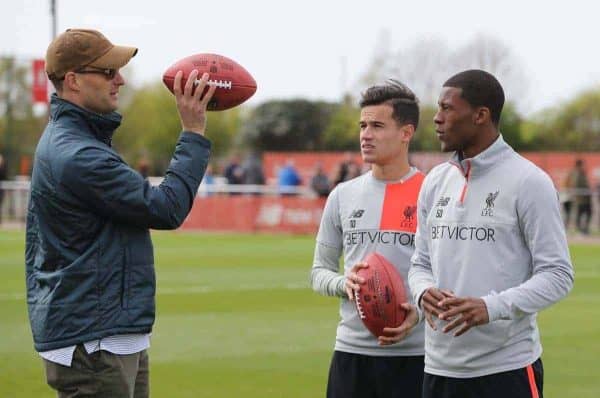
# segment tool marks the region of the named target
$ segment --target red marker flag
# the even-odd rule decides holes
[[[42,59],[34,59],[32,65],[32,103],[48,103],[48,95],[47,91],[48,85],[48,81],[47,76],[45,70],[45,61]]]

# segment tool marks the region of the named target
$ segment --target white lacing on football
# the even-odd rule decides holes
[[[232,88],[232,83],[231,81],[221,80],[208,80],[208,85],[212,86],[216,86],[217,88],[230,89]],[[200,83],[200,80],[195,80],[194,84],[197,85]]]
[[[379,272],[375,271],[374,274],[374,280],[375,288],[377,296],[378,297],[382,298],[383,296],[382,288],[380,278]]]
[[[360,296],[357,292],[354,293],[357,310],[361,319],[365,319],[366,317],[364,313],[364,312],[361,301],[360,300]]]

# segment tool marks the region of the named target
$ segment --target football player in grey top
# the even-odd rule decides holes
[[[378,252],[395,265],[405,282],[414,248],[414,235],[416,228],[416,201],[424,175],[408,164],[408,147],[418,123],[419,111],[417,99],[407,87],[396,81],[390,80],[384,84],[368,88],[361,99],[360,134],[361,155],[364,161],[372,165],[371,171],[351,180],[338,184],[328,197],[317,238],[311,281],[312,288],[321,294],[340,298],[340,320],[337,330],[335,349],[330,369],[327,391],[327,397],[417,397],[421,395],[423,372],[423,323],[418,324],[419,317],[415,306],[411,303],[402,304],[408,311],[407,320],[397,328],[388,328],[384,336],[373,336],[363,324],[351,299],[364,281],[355,274],[358,268],[366,266],[360,262],[370,253]],[[339,260],[343,256],[344,273],[339,273]]]
[[[425,179],[418,200],[418,225],[409,283],[415,300],[426,314],[424,398],[541,397],[543,368],[540,357],[542,352],[536,318],[537,312],[564,298],[573,286],[573,273],[556,190],[547,174],[514,151],[504,140],[498,129],[504,98],[503,88],[493,75],[481,70],[468,70],[451,77],[443,86],[434,120],[443,151],[454,153],[449,161],[434,168]]]

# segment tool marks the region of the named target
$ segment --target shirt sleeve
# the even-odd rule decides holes
[[[65,171],[61,184],[92,211],[100,216],[139,227],[161,229],[173,229],[181,225],[193,205],[193,201],[209,160],[211,143],[205,137],[190,132],[183,132],[180,136],[163,182],[157,187],[153,186],[134,170],[115,152],[109,148],[89,147],[83,148],[74,155]]]
[[[531,254],[532,268],[532,277],[520,285],[495,294],[491,294],[483,297],[487,307],[490,322],[499,319],[513,319],[537,312],[547,307],[565,297],[573,286],[574,276],[567,241],[561,216],[558,196],[553,184],[548,176],[538,170],[524,179],[517,202],[517,209],[519,220],[519,224],[523,238]]]
[[[341,254],[341,250],[327,246],[317,242],[315,249],[314,259],[311,274],[311,285],[314,291],[323,295],[328,296],[347,297],[345,290],[345,276],[339,273],[339,259]]]
[[[435,286],[435,282],[432,271],[430,257],[430,246],[427,221],[430,206],[430,202],[428,193],[429,189],[430,173],[423,182],[419,195],[417,205],[417,228],[415,236],[415,249],[411,261],[411,265],[408,275],[408,283],[416,305],[420,309],[422,309],[420,299],[423,293],[430,287]],[[419,317],[422,318],[422,313]]]
[[[346,297],[344,286],[345,280],[345,276],[339,273],[339,261],[343,251],[342,235],[343,233],[341,225],[339,212],[338,189],[334,189],[330,194],[327,200],[321,220],[315,248],[314,258],[310,276],[310,283],[314,291],[327,296],[331,296]]]
[[[339,185],[328,196],[320,223],[318,234],[316,239],[318,243],[334,248],[342,249],[343,245],[343,232],[341,222],[339,199]]]

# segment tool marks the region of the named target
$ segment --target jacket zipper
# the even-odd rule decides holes
[[[464,204],[464,200],[466,196],[468,185],[471,169],[471,162],[472,161],[468,160],[466,161],[467,165],[467,169],[465,173],[464,172],[465,181],[461,194],[460,200],[460,204],[463,205]]]
[[[454,162],[450,163],[457,167],[465,179],[465,180],[461,193],[459,203],[462,206],[466,197],[467,190],[468,188],[468,184],[471,172],[471,162],[470,160],[466,160],[466,162],[467,168],[465,172],[463,172],[461,165]]]

